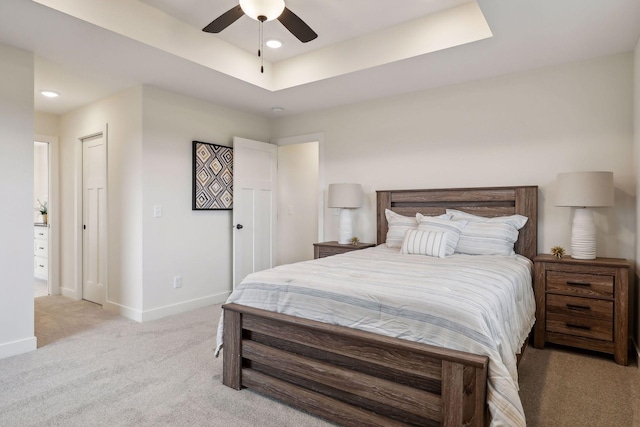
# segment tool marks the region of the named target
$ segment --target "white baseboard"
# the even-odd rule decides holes
[[[173,304],[144,311],[137,310],[120,304],[108,301],[104,305],[104,309],[135,321],[140,322],[152,321],[169,316],[186,312],[199,308],[215,304],[219,304],[225,302],[229,296],[231,292],[223,292],[223,293]]]
[[[76,300],[77,298],[77,294],[75,289],[71,289],[62,287],[60,288],[60,292],[62,296]]]
[[[223,303],[226,301],[230,294],[230,291],[221,293],[205,297],[182,302],[152,309],[142,312],[142,322],[150,321],[173,315],[182,313],[206,306]]]
[[[142,311],[138,310],[119,304],[112,302],[108,301],[104,304],[103,308],[108,311],[114,313],[118,314],[126,318],[133,320],[137,322],[142,322]]]
[[[0,344],[0,359],[6,358],[29,352],[37,349],[37,340],[35,336],[31,337],[20,340],[2,344]]]

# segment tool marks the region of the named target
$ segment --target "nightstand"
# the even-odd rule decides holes
[[[551,255],[539,255],[534,259],[535,267],[534,289],[536,300],[536,321],[534,331],[534,347],[542,349],[547,342],[613,354],[617,364],[628,365],[628,298],[629,264],[626,260],[611,258],[597,258],[593,260],[580,260],[567,257],[559,259]]]
[[[314,259],[322,258],[334,255],[348,252],[358,250],[369,248],[376,246],[375,244],[371,243],[359,243],[358,245],[346,244],[340,244],[336,241],[332,241],[328,242],[314,243]]]

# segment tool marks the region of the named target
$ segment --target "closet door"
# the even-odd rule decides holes
[[[82,295],[83,299],[103,305],[106,299],[105,293],[107,254],[107,196],[106,185],[107,181],[106,156],[106,141],[102,133],[95,136],[83,139],[83,272]]]

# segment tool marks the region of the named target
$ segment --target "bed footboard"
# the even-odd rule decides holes
[[[339,326],[331,325],[236,304],[225,304],[224,319],[223,383],[237,390],[246,387],[345,426],[483,426],[487,424],[486,403],[486,389],[488,357],[450,350]]]

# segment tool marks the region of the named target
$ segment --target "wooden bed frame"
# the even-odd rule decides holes
[[[237,390],[246,387],[345,426],[486,426],[490,420],[486,403],[488,357],[418,343],[235,304],[225,304],[224,309],[223,383]],[[384,243],[388,226],[383,210],[390,209],[403,215],[413,216],[418,212],[428,215],[438,215],[451,208],[489,217],[502,215],[521,214],[529,218],[516,243],[516,252],[532,259],[537,253],[537,186],[424,190],[377,191],[378,244]]]

